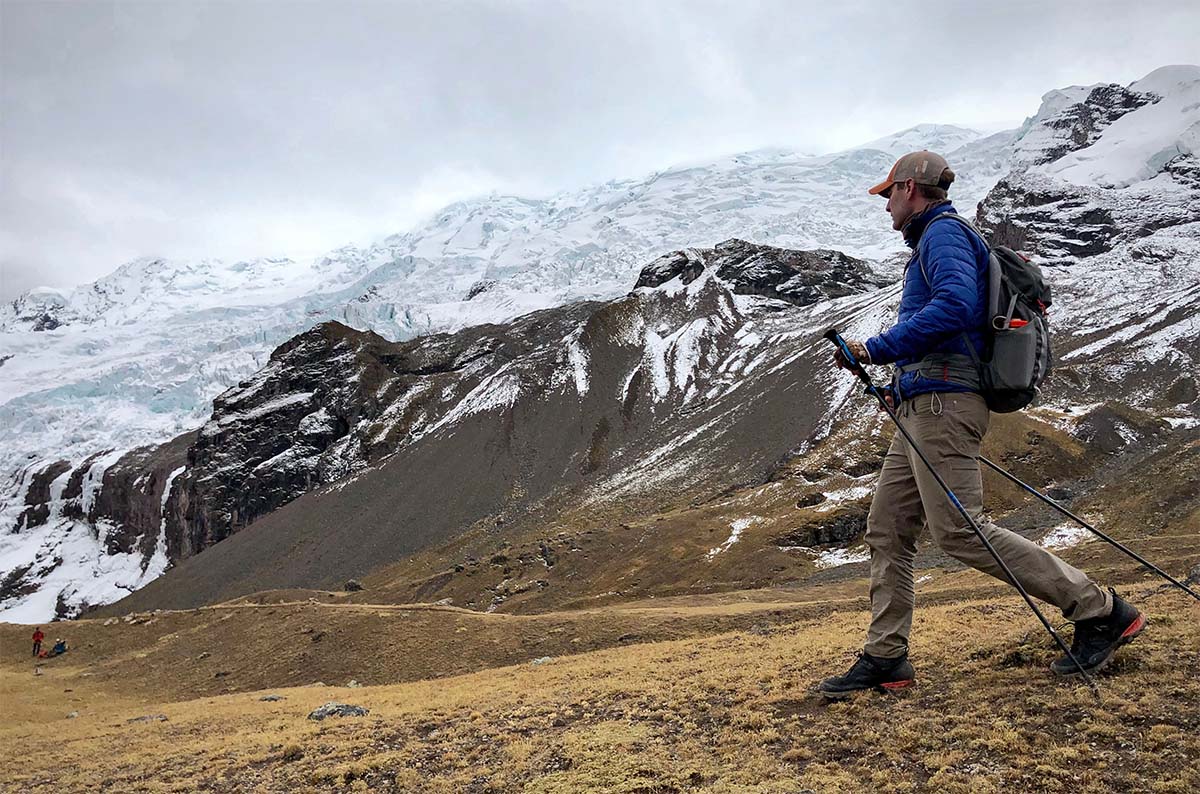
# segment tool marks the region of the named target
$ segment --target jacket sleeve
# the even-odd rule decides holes
[[[930,284],[930,300],[912,316],[865,342],[872,364],[886,364],[901,360],[918,360],[954,336],[978,325],[979,270],[976,251],[966,231],[956,222],[944,222],[930,225],[918,246]],[[915,261],[910,267],[920,267]]]

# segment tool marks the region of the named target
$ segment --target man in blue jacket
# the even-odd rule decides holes
[[[904,425],[1030,595],[1058,606],[1076,624],[1072,651],[1089,672],[1102,668],[1120,645],[1133,639],[1146,625],[1145,615],[1116,595],[1097,586],[1085,574],[1029,540],[982,519],[982,484],[977,458],[990,417],[968,349],[984,350],[988,249],[982,238],[956,221],[939,217],[956,211],[946,196],[954,175],[943,158],[925,150],[900,157],[885,180],[868,193],[885,196],[892,224],[913,251],[905,271],[897,324],[875,337],[847,344],[861,363],[896,365],[889,398]],[[864,651],[847,674],[826,679],[816,689],[826,697],[841,697],[865,689],[896,690],[912,685],[915,673],[907,657],[914,602],[913,561],[923,524],[947,555],[1007,582],[1006,576],[900,433],[896,434],[885,458],[869,514],[865,539],[871,551],[871,623]],[[1063,676],[1078,672],[1066,656],[1053,663],[1052,670]]]

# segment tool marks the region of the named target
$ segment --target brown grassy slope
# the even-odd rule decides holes
[[[869,496],[829,509],[827,504],[810,504],[805,500],[836,489],[871,486],[892,432],[883,415],[869,412],[840,425],[820,447],[779,465],[759,482],[720,494],[674,493],[643,502],[599,502],[568,507],[539,525],[477,526],[457,539],[382,568],[362,580],[368,590],[349,596],[350,601],[399,602],[448,600],[457,606],[522,613],[614,603],[630,599],[786,585],[805,580],[815,572],[807,554],[780,550],[779,545],[813,545],[810,529],[866,516]],[[984,453],[1041,489],[1050,482],[1070,483],[1107,465],[1109,459],[1047,422],[1029,414],[994,415]],[[1036,533],[1062,521],[1047,510],[1030,510],[1031,499],[990,472],[985,474],[986,507],[991,515],[1002,518],[1007,526]],[[710,558],[708,552],[729,538],[731,521],[752,516],[758,518],[730,548]],[[920,564],[941,565],[945,558],[925,558]],[[1075,509],[1088,509],[1087,499]]]
[[[86,620],[54,625],[50,635],[66,637],[73,648],[68,655],[45,662],[44,671],[63,669],[114,691],[155,701],[249,691],[275,686],[298,686],[320,681],[341,685],[352,679],[366,684],[389,683],[448,676],[527,661],[543,656],[579,653],[611,646],[698,636],[822,615],[840,607],[863,608],[865,591],[840,585],[808,593],[747,594],[747,601],[739,599],[561,612],[533,616],[489,615],[437,605],[367,605],[303,600],[264,605],[241,603],[189,611],[139,614],[135,622]],[[27,640],[32,627],[0,624],[0,666],[27,673],[32,669]]]
[[[785,587],[656,597],[602,606],[524,615],[484,614],[447,606],[350,603],[345,594],[307,591],[276,591],[206,609],[141,614],[124,619],[88,619],[56,624],[47,629],[51,638],[62,636],[70,641],[72,653],[43,665],[47,671],[61,668],[127,696],[173,700],[319,682],[384,684],[455,675],[550,656],[581,653],[609,647],[704,636],[737,630],[764,630],[782,623],[827,618],[835,612],[866,609],[865,563],[825,572],[832,575]],[[926,567],[917,586],[922,603],[948,603],[1006,593],[1006,585],[976,572],[946,567]],[[1091,541],[1061,554],[1103,583],[1120,586],[1153,581],[1150,576],[1106,544]],[[1200,562],[1200,532],[1172,532],[1135,540],[1137,550],[1180,576]],[[28,627],[0,623],[0,667],[29,672]]]
[[[942,792],[1188,792],[1200,785],[1195,759],[1200,756],[1200,606],[1144,585],[1132,595],[1149,612],[1152,626],[1101,679],[1105,701],[1097,704],[1084,687],[1051,679],[1045,668],[1055,651],[1015,596],[930,606],[923,593],[914,632],[914,658],[920,676],[919,687],[900,699],[868,694],[844,704],[828,705],[805,692],[818,677],[848,664],[862,639],[867,613],[852,609],[804,620],[700,638],[648,642],[434,680],[353,689],[316,686],[276,690],[287,699],[267,704],[255,692],[174,702],[170,691],[124,695],[118,681],[83,676],[83,668],[51,667],[37,679],[9,658],[9,632],[0,677],[7,720],[0,730],[0,791],[106,791],[657,792],[937,791]],[[368,707],[369,716],[316,722],[304,719],[309,710],[334,698]],[[973,571],[947,576],[967,588],[984,582]],[[129,681],[139,675],[136,654],[125,662]],[[131,718],[160,714],[167,720],[130,723]],[[510,625],[512,617],[484,616],[484,620]]]
[[[800,464],[784,464],[769,481],[706,500],[672,505],[624,527],[599,511],[566,528],[581,551],[559,555],[548,587],[509,596],[494,615],[435,605],[370,603],[402,599],[420,576],[370,579],[361,594],[277,590],[213,608],[140,615],[133,623],[86,620],[54,627],[74,648],[35,677],[26,654],[29,627],[0,625],[0,696],[6,721],[0,732],[0,790],[27,791],[718,791],[1185,791],[1196,787],[1200,605],[1166,591],[1108,545],[1093,541],[1063,553],[1103,583],[1123,585],[1152,612],[1153,630],[1123,653],[1102,706],[1092,705],[1084,691],[1052,681],[1043,669],[1055,652],[1023,605],[998,582],[924,552],[914,650],[922,685],[898,702],[871,697],[829,707],[804,695],[813,680],[847,665],[864,632],[867,587],[860,564],[812,575],[811,563],[779,552],[772,540],[816,515],[795,503],[806,491],[845,487],[884,439],[857,429],[852,443],[832,444]],[[989,453],[1040,486],[1046,471],[1061,472],[1082,513],[1103,515],[1105,528],[1178,575],[1200,563],[1200,454],[1194,437],[1103,458],[1048,425],[1018,417],[999,421],[989,438]],[[1011,526],[1038,533],[1062,520],[991,480],[988,505]],[[310,709],[331,698],[370,706],[370,717],[315,724],[303,719]],[[752,514],[765,519],[711,561],[705,553],[724,538],[731,519]],[[441,550],[411,564],[435,572],[461,550]],[[488,576],[520,578],[516,565],[488,562]],[[255,693],[284,686],[285,702],[261,703]],[[494,534],[484,532],[477,548],[509,551]],[[370,685],[365,690],[311,685],[353,680]],[[125,722],[146,714],[166,714],[167,721]],[[617,532],[636,532],[643,542],[617,542]],[[779,572],[768,567],[781,556],[791,568]],[[495,583],[463,593],[494,594]]]

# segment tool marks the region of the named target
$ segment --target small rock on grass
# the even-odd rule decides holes
[[[269,702],[275,702],[287,699],[283,696],[272,694],[259,698],[260,701]]]
[[[157,714],[153,715],[146,715],[125,721],[130,724],[135,723],[161,721],[168,721],[168,716],[161,714]]]
[[[318,721],[334,716],[365,716],[369,713],[368,709],[359,706],[335,702],[331,701],[314,710],[308,715],[308,719]]]

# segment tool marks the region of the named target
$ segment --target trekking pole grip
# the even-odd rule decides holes
[[[869,375],[865,370],[861,363],[853,354],[837,328],[830,328],[823,334],[823,338],[828,340],[836,346],[851,370],[869,389],[874,389],[874,384]]]

